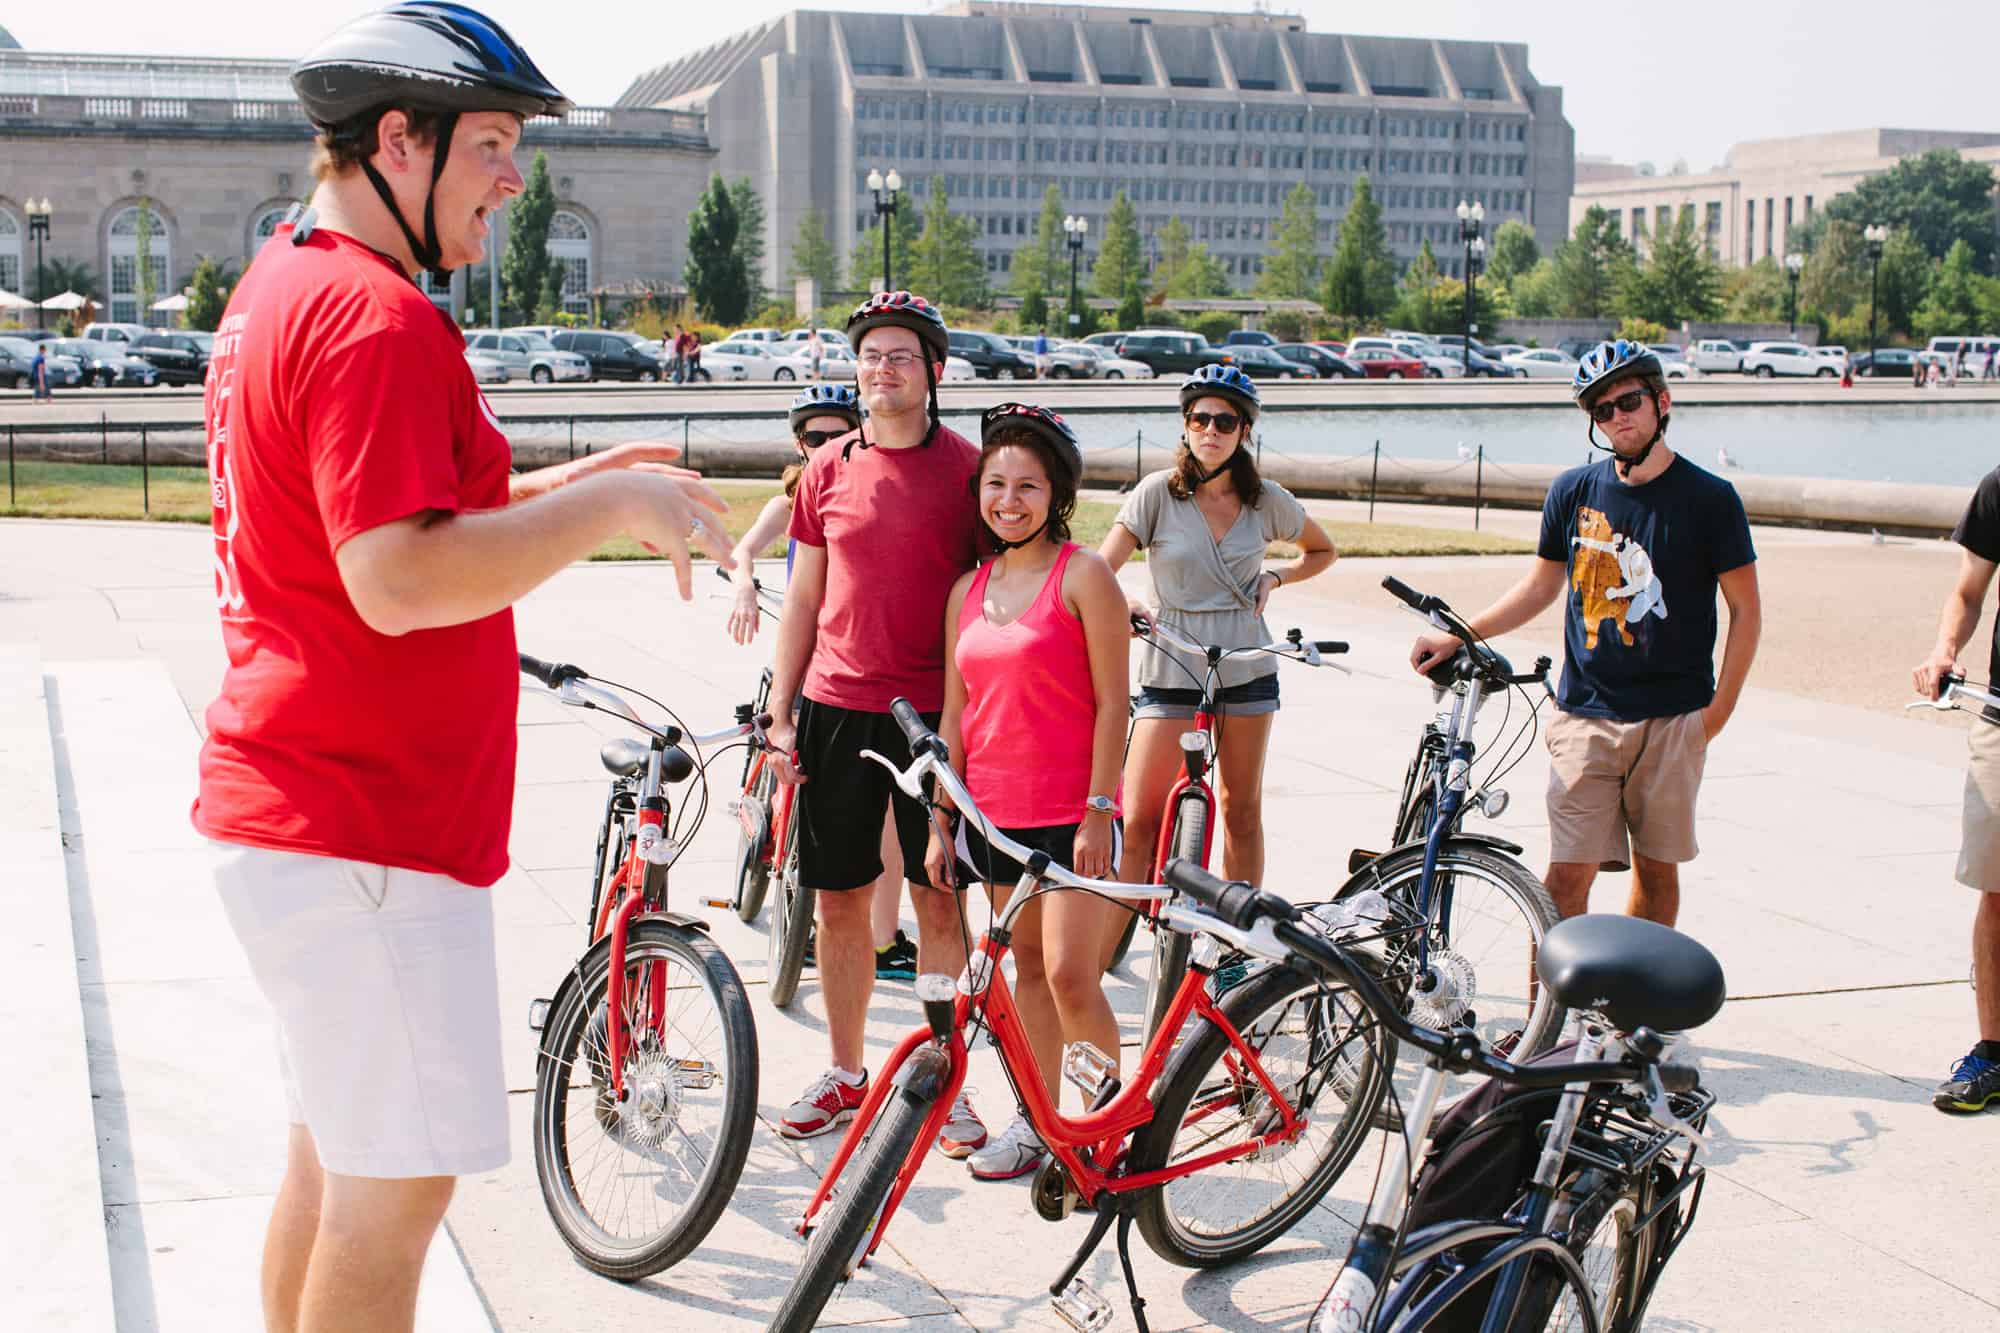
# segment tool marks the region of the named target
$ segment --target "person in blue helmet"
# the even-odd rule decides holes
[[[1234,365],[1210,365],[1195,371],[1177,389],[1183,428],[1173,467],[1144,477],[1125,502],[1099,550],[1115,572],[1141,548],[1154,593],[1151,602],[1132,599],[1132,614],[1166,622],[1198,642],[1233,647],[1270,642],[1272,635],[1263,615],[1272,592],[1325,572],[1337,557],[1332,540],[1285,488],[1259,476],[1250,438],[1261,405],[1257,385]],[[1163,803],[1181,765],[1178,737],[1196,711],[1205,662],[1150,643],[1140,657],[1138,698],[1124,772],[1125,841],[1119,877],[1136,882],[1146,875],[1157,844]],[[1241,656],[1224,661],[1217,730],[1224,874],[1258,884],[1265,868],[1261,805],[1264,763],[1278,702],[1277,664],[1266,656]],[[1266,565],[1267,546],[1274,541],[1292,542],[1302,553],[1288,564]],[[1121,932],[1126,918],[1114,913],[1113,925]]]
[[[1537,557],[1527,576],[1467,623],[1483,638],[1520,628],[1564,594],[1566,654],[1555,714],[1548,727],[1550,864],[1544,883],[1564,917],[1587,911],[1590,888],[1600,869],[1633,870],[1627,912],[1673,926],[1679,906],[1678,866],[1698,854],[1693,815],[1709,743],[1729,721],[1754,658],[1762,621],[1754,549],[1742,502],[1731,484],[1678,455],[1665,443],[1672,403],[1658,356],[1640,344],[1621,339],[1595,346],[1581,358],[1571,390],[1587,419],[1587,439],[1611,457],[1562,473],[1546,495]],[[1458,650],[1457,638],[1434,632],[1417,639],[1409,660],[1426,673]],[[1718,588],[1730,611],[1721,671],[1714,669]]]

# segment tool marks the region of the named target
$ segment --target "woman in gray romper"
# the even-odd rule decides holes
[[[1174,467],[1145,477],[1129,496],[1099,550],[1115,572],[1139,549],[1146,549],[1155,606],[1133,598],[1132,614],[1167,623],[1197,642],[1238,648],[1272,641],[1262,614],[1272,590],[1322,573],[1337,557],[1331,539],[1284,487],[1259,477],[1248,444],[1260,401],[1254,382],[1233,366],[1204,366],[1180,385],[1179,396],[1184,428]],[[1125,843],[1119,878],[1135,883],[1146,877],[1158,841],[1163,803],[1182,766],[1177,738],[1195,713],[1206,663],[1151,643],[1141,655],[1136,713],[1123,774]],[[1265,756],[1278,698],[1277,663],[1268,657],[1245,656],[1222,663],[1217,732],[1224,875],[1261,884],[1264,867],[1261,797]],[[1272,541],[1293,542],[1302,553],[1295,562],[1266,568],[1263,560]]]

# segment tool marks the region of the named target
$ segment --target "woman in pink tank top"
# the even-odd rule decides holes
[[[1002,403],[985,414],[977,491],[980,515],[1001,553],[955,585],[946,612],[946,693],[939,730],[982,813],[1010,837],[1087,877],[1112,878],[1118,858],[1118,793],[1128,705],[1130,636],[1124,596],[1104,559],[1067,539],[1083,468],[1074,435],[1060,417],[1037,408]],[[1024,909],[1016,923],[1012,946],[1017,969],[1016,998],[1045,1086],[1060,1105],[1060,1053],[1068,1042],[1088,1042],[1116,1063],[1120,1032],[1101,985],[1100,945],[1112,905],[1085,893],[1055,892]],[[967,1161],[976,1179],[1010,1179],[1035,1169],[1047,1150],[1019,1115]],[[984,880],[998,912],[1024,873],[1020,864],[990,848],[975,829],[961,825],[957,842],[960,875]],[[933,883],[940,883],[952,853],[934,830],[927,860]]]

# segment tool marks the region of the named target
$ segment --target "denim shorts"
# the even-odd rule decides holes
[[[1222,688],[1217,697],[1218,716],[1249,716],[1275,713],[1279,707],[1279,678],[1272,672],[1239,685]],[[1201,699],[1201,691],[1193,688],[1166,688],[1145,686],[1141,688],[1134,705],[1134,717],[1138,719],[1193,719]]]

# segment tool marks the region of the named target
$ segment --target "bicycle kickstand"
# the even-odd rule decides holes
[[[1100,1192],[1096,1205],[1096,1212],[1085,1240],[1049,1288],[1053,1310],[1078,1333],[1095,1333],[1109,1325],[1113,1309],[1109,1302],[1079,1276],[1080,1270],[1101,1243],[1113,1223],[1123,1212],[1116,1207],[1116,1197],[1108,1192]]]
[[[1135,1323],[1138,1333],[1151,1333],[1143,1311],[1147,1302],[1139,1294],[1129,1252],[1129,1236],[1134,1217],[1133,1212],[1120,1207],[1118,1225],[1117,1248]]]

